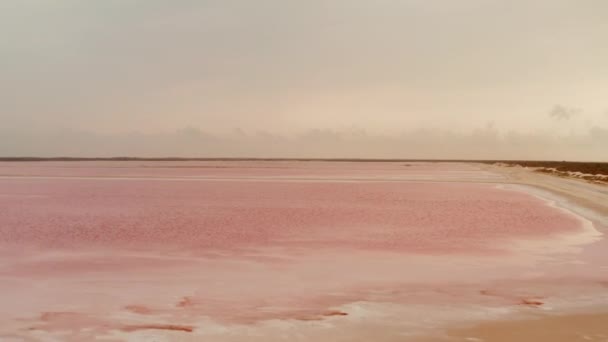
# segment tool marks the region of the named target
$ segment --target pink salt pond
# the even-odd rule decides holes
[[[414,336],[460,320],[506,315],[518,310],[577,305],[585,301],[579,293],[603,293],[604,260],[597,253],[604,243],[592,222],[535,194],[531,189],[504,184],[505,177],[470,164],[273,162],[74,162],[66,163],[0,163],[0,340],[151,340],[267,341],[272,340],[394,340],[394,336]]]

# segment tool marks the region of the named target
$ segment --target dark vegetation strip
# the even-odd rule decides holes
[[[508,165],[518,165],[526,167],[553,168],[561,172],[565,172],[569,171],[574,172],[579,172],[594,175],[608,175],[608,163],[602,162],[579,162],[557,161],[499,161]]]

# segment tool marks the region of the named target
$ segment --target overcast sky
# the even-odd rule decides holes
[[[154,155],[307,156],[414,157],[412,144],[424,145],[428,156],[450,158],[490,156],[573,159],[608,159],[608,32],[608,1],[602,0],[443,0],[216,0],[99,0],[0,0],[0,155]],[[482,154],[471,151],[481,133],[498,141]],[[435,143],[440,137],[445,144],[460,147],[447,150]],[[563,153],[550,150],[557,140]],[[272,150],[278,140],[284,144],[279,152]],[[344,140],[358,140],[359,144],[336,144]],[[123,142],[110,149],[110,141]],[[319,144],[319,134],[326,136]]]

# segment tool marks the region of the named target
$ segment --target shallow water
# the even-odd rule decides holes
[[[0,311],[0,337],[71,340],[88,340],[97,337],[119,340],[200,340],[201,335],[214,341],[291,340],[401,340],[461,322],[497,318],[528,310],[566,310],[607,304],[608,266],[606,243],[593,223],[555,201],[525,187],[504,185],[505,177],[468,164],[420,163],[238,162],[74,162],[66,163],[0,163],[0,290],[3,296]]]

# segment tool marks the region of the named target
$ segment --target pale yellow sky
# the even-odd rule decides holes
[[[240,139],[236,131],[258,136],[260,131],[286,139],[306,139],[315,129],[345,135],[362,131],[372,140],[352,150],[327,143],[337,153],[403,157],[377,140],[408,136],[426,130],[455,139],[470,139],[476,130],[490,130],[501,139],[515,135],[541,139],[559,139],[568,145],[568,159],[598,150],[586,158],[604,159],[601,138],[608,133],[608,1],[599,0],[460,0],[336,0],[332,1],[236,0],[139,0],[80,1],[76,0],[9,0],[0,2],[0,134],[0,154],[115,154],[102,141],[131,134],[129,144],[137,144],[137,134],[179,136],[188,127],[232,141]],[[143,144],[170,154],[197,153],[199,141],[163,143],[154,139]],[[300,143],[281,153],[293,156],[327,150]],[[216,150],[200,149],[202,154],[253,153],[245,149],[237,151],[226,142],[217,144]],[[60,144],[53,145],[55,135],[91,149],[70,151]],[[496,153],[525,154],[521,147],[501,141],[509,147],[497,148]],[[125,154],[145,152],[125,144]],[[449,153],[455,157],[471,153],[463,148]],[[557,107],[573,115],[552,115]],[[254,154],[264,155],[262,143]]]

